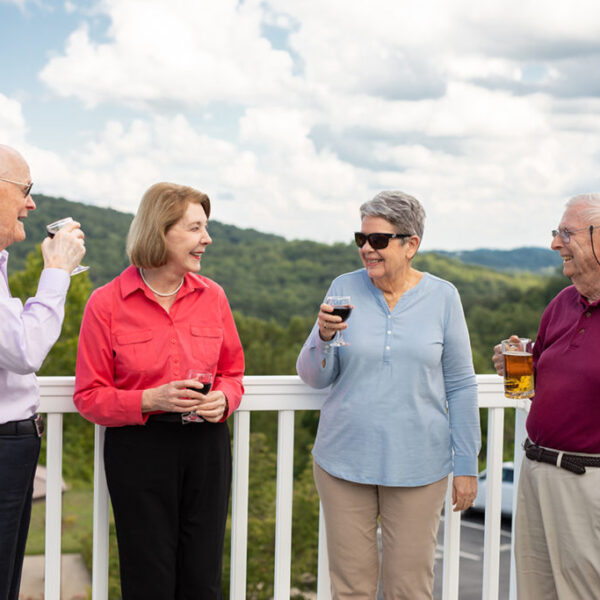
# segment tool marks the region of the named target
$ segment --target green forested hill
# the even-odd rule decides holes
[[[202,273],[220,283],[225,289],[233,309],[245,315],[265,320],[272,319],[285,326],[292,316],[314,317],[330,282],[335,276],[362,267],[356,249],[352,244],[328,245],[310,241],[287,241],[282,237],[211,221],[209,227],[213,241],[203,260]],[[11,247],[10,272],[23,269],[26,256],[45,235],[45,224],[65,216],[71,216],[81,222],[86,234],[87,253],[84,262],[91,266],[89,276],[93,287],[107,282],[128,265],[124,250],[126,236],[132,215],[108,209],[37,195],[37,210],[31,212],[26,223],[28,237],[25,242]],[[415,267],[453,282],[459,289],[467,316],[475,309],[496,309],[508,303],[519,301],[545,285],[548,278],[528,272],[509,273],[467,263],[446,254],[427,252],[416,256]],[[483,251],[488,259],[495,254],[498,267],[508,268],[516,262],[515,252],[499,251]],[[540,266],[538,249],[523,249],[521,264],[527,264],[526,258],[531,251],[533,264]]]

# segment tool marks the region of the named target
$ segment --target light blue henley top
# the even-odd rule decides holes
[[[350,295],[354,307],[342,336],[351,344],[344,347],[331,347],[320,338],[316,323],[297,360],[297,371],[304,382],[315,388],[332,387],[322,407],[313,454],[317,463],[331,475],[353,482],[389,486],[420,486],[440,480],[452,471],[457,475],[477,475],[477,457],[481,444],[476,380],[473,367],[469,338],[458,290],[450,283],[425,272],[416,287],[405,292],[391,312],[382,293],[372,282],[364,269],[338,276],[332,283],[326,295]]]

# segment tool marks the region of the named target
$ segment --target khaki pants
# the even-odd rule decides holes
[[[515,556],[517,575],[518,600],[598,600],[600,596],[600,468],[586,467],[586,474],[578,475],[552,465],[537,462],[524,458],[520,477],[515,528]]]
[[[382,571],[383,593],[385,600],[430,600],[433,593],[433,570],[438,527],[447,487],[447,477],[428,485],[416,487],[390,487],[359,484],[333,477],[314,462],[313,472],[324,512],[333,600],[356,599],[375,600],[377,593],[379,574],[379,553],[377,537],[377,520],[380,515],[382,538]]]

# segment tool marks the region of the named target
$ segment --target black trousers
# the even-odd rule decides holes
[[[150,421],[144,426],[132,426],[107,429],[105,443],[105,469],[115,520],[119,551],[122,595],[123,600],[209,600],[222,598],[221,578],[223,545],[231,481],[231,452],[227,423],[212,424],[207,422],[187,425]]]
[[[33,434],[29,435],[0,435],[0,600],[18,600],[23,560],[30,519],[34,477],[40,450],[40,438]]]

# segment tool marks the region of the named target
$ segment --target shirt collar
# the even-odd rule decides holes
[[[579,294],[579,296],[580,304],[586,309],[590,308],[594,308],[600,305],[600,299],[594,302],[590,303],[583,295]]]
[[[120,278],[121,290],[124,298],[135,292],[138,289],[143,290],[144,284],[137,267],[131,265],[123,271]],[[184,293],[188,293],[196,289],[202,289],[210,287],[206,279],[196,274],[188,273],[184,277],[184,282],[181,289]]]

